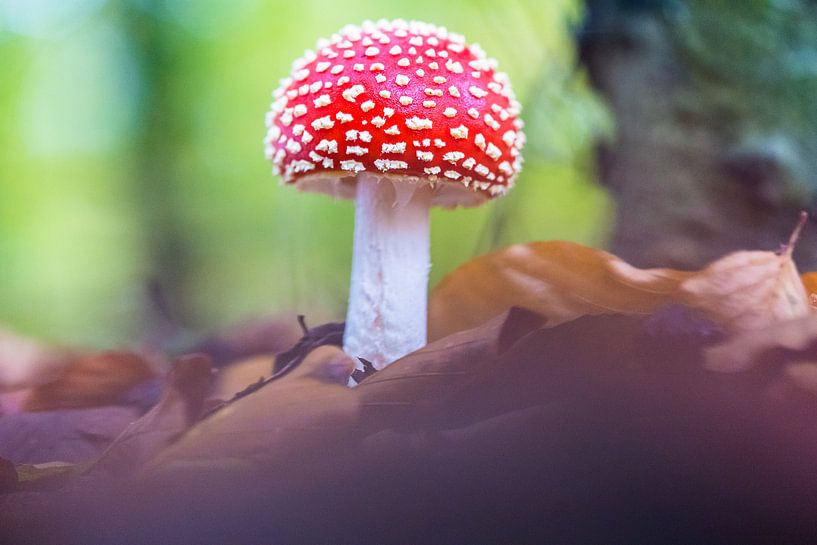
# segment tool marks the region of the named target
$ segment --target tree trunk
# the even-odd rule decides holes
[[[588,0],[588,16],[579,41],[581,56],[595,86],[609,103],[617,124],[615,138],[598,146],[599,176],[618,202],[611,245],[614,252],[641,266],[699,267],[728,251],[740,249],[774,249],[788,238],[801,210],[811,211],[817,197],[817,138],[812,127],[817,126],[817,56],[817,5],[806,0],[742,2],[717,2],[710,0]],[[796,257],[802,268],[817,266],[817,229],[810,228],[799,245]]]

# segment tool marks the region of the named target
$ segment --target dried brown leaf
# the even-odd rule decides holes
[[[796,387],[813,394],[817,394],[817,365],[813,362],[797,362],[787,366],[785,371],[787,376]]]
[[[801,275],[801,280],[807,292],[810,296],[817,293],[817,272],[806,272]]]
[[[248,358],[233,362],[218,371],[212,395],[220,399],[230,399],[236,394],[251,385],[271,376],[275,357],[265,355]]]
[[[690,277],[691,273],[668,269],[638,269],[609,253],[570,242],[552,241],[517,245],[473,259],[446,276],[432,293],[429,304],[429,336],[432,341],[455,332],[474,327],[514,306],[529,309],[545,317],[550,327],[586,315],[611,314],[647,314],[675,300],[679,283]]]
[[[365,380],[355,390],[360,397],[367,425],[383,425],[391,421],[404,421],[410,416],[422,418],[423,413],[433,414],[441,404],[452,398],[463,394],[475,376],[485,368],[495,364],[496,358],[523,336],[544,324],[544,317],[524,309],[514,308],[478,327],[452,334],[400,359]]]
[[[55,373],[51,381],[33,389],[23,403],[23,409],[30,411],[41,411],[71,408],[91,407],[117,404],[125,393],[132,388],[156,376],[152,364],[139,354],[131,352],[117,351],[104,351],[81,357],[72,362],[59,373]]]
[[[178,359],[169,375],[166,388],[159,403],[139,419],[128,426],[123,432],[106,450],[95,465],[95,469],[103,469],[113,472],[126,473],[138,468],[174,441],[197,421],[203,410],[205,398],[209,390],[211,375],[211,365],[209,356],[201,354],[195,354],[182,357]]]
[[[801,359],[812,353],[817,357],[817,316],[809,315],[804,317],[771,325],[759,331],[748,331],[733,337],[724,343],[706,349],[706,366],[711,370],[723,372],[738,372],[746,370],[759,363],[764,361],[764,356],[775,350],[783,350],[794,354],[798,354]]]
[[[129,407],[110,406],[82,409],[66,409],[54,411],[25,412],[0,416],[0,456],[18,464],[24,463],[35,464],[56,461],[78,463],[95,459],[132,422],[138,418],[139,412]]]
[[[278,380],[272,381],[250,394],[239,398],[216,411],[201,421],[148,465],[148,473],[174,467],[197,466],[203,463],[216,467],[225,464],[251,465],[272,459],[286,466],[286,461],[296,459],[316,450],[316,446],[338,440],[342,433],[357,421],[359,406],[352,391],[345,386],[355,367],[354,361],[337,347],[323,346],[312,351],[300,365]]]
[[[19,488],[19,477],[14,464],[8,460],[0,457],[0,495],[10,492],[17,491]]]
[[[85,464],[78,464],[62,462],[48,462],[37,464],[21,464],[15,467],[19,481],[19,488],[22,490],[49,490],[59,488],[65,484],[73,477],[77,476],[86,466]]]
[[[780,253],[757,251],[743,251],[730,254],[714,262],[681,284],[680,289],[680,299],[732,333],[760,330],[777,323],[806,316],[810,313],[809,299],[791,256],[791,249]]]

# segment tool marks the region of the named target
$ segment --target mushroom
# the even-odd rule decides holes
[[[521,167],[520,151],[524,142],[520,109],[506,75],[496,71],[497,64],[477,44],[467,45],[463,37],[427,23],[385,20],[348,26],[293,63],[292,75],[281,82],[267,117],[266,154],[285,184],[294,184],[299,190],[320,192],[356,200],[352,273],[343,349],[351,356],[368,360],[378,369],[425,345],[429,259],[429,207],[475,206],[509,191]]]

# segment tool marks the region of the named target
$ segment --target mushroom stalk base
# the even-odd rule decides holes
[[[344,350],[352,357],[366,359],[379,369],[426,344],[427,288],[429,267],[429,214],[432,192],[428,185],[379,178],[368,174],[359,176],[357,188],[353,256],[351,284],[344,339]]]

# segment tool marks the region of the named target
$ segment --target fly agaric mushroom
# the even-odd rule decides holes
[[[281,81],[267,118],[266,155],[285,184],[293,184],[300,190],[326,193],[341,198],[357,199],[351,285],[343,349],[353,357],[367,359],[378,369],[426,344],[427,283],[429,267],[429,207],[477,206],[510,190],[521,167],[520,151],[524,142],[520,109],[506,75],[496,71],[497,64],[477,44],[467,45],[462,36],[423,22],[385,21],[346,27],[293,63],[292,76]]]

